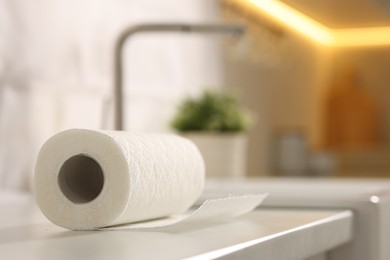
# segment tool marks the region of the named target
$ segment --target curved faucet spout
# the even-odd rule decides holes
[[[125,29],[119,36],[116,41],[114,53],[114,96],[115,130],[123,130],[124,126],[124,108],[123,85],[123,51],[126,41],[132,36],[138,33],[173,32],[196,33],[216,33],[238,35],[243,34],[245,30],[244,26],[236,24],[196,24],[174,23],[170,23],[166,24],[142,24]]]

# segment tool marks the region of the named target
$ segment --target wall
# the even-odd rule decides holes
[[[263,62],[254,62],[251,58],[239,61],[231,59],[227,54],[225,58],[225,84],[229,86],[240,93],[246,105],[256,113],[257,121],[249,136],[250,140],[249,145],[248,172],[249,176],[270,175],[274,174],[273,167],[275,139],[278,132],[296,129],[304,133],[308,146],[317,147],[321,145],[322,139],[322,119],[324,96],[328,83],[332,60],[332,51],[315,44],[289,31],[285,31],[279,41],[283,42],[279,53],[281,60],[277,66]]]
[[[281,40],[284,46],[280,51],[281,61],[277,66],[270,65],[265,62],[257,61],[251,56],[247,59],[238,61],[231,59],[229,54],[225,55],[225,84],[241,94],[246,105],[257,114],[257,122],[253,130],[249,133],[250,141],[248,164],[249,175],[254,176],[276,174],[273,166],[275,158],[275,138],[280,131],[299,129],[305,133],[308,151],[326,151],[325,140],[325,105],[330,89],[335,83],[335,77],[343,66],[352,65],[357,68],[362,85],[372,96],[379,106],[381,143],[375,150],[342,152],[336,150],[336,170],[341,171],[337,174],[352,176],[387,176],[390,168],[389,160],[390,130],[390,99],[388,68],[390,68],[390,48],[386,46],[375,47],[333,48],[318,45],[290,31],[285,31]]]
[[[176,0],[161,1],[151,0],[98,0],[33,0],[0,0],[0,141],[0,187],[17,188],[28,188],[36,155],[43,141],[53,134],[64,129],[77,127],[96,128],[112,128],[112,55],[115,38],[124,27],[144,22],[160,22],[175,21],[200,22],[216,20],[215,1],[201,0],[182,1]],[[125,81],[128,121],[127,129],[138,131],[169,131],[168,122],[178,102],[183,96],[199,93],[204,86],[220,86],[222,74],[216,38],[196,36],[168,35],[158,35],[137,37],[127,44],[125,54],[126,58]]]
[[[390,96],[390,92],[389,88],[390,84],[389,72],[390,64],[390,50],[389,46],[378,46],[374,47],[369,47],[342,49],[335,50],[333,65],[336,73],[343,66],[351,64],[356,68],[360,85],[366,91],[370,98],[374,101],[378,108],[379,124],[379,140],[378,145],[369,149],[361,149],[353,151],[339,151],[339,175],[345,176],[376,177],[390,177],[390,167],[390,105],[389,100]]]
[[[387,46],[381,46],[379,47],[370,47],[360,48],[340,49],[335,51],[334,67],[337,68],[345,64],[352,64],[356,67],[361,85],[365,88],[374,99],[379,104],[381,121],[381,134],[384,148],[388,148],[390,144],[390,105],[389,100],[390,96],[390,92],[389,88],[390,84],[389,70],[390,66],[390,48]]]

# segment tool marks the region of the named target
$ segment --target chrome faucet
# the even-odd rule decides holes
[[[202,33],[220,33],[238,35],[243,34],[245,30],[244,26],[236,24],[195,24],[170,23],[166,24],[143,24],[128,28],[123,31],[116,40],[114,58],[114,96],[115,130],[123,130],[124,120],[123,73],[123,50],[127,39],[137,33],[166,32]]]

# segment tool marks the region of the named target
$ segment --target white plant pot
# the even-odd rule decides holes
[[[246,173],[246,164],[247,142],[247,135],[240,133],[218,133],[196,132],[190,132],[181,134],[192,141],[199,149],[204,159],[206,167],[206,178],[221,177],[245,177]]]

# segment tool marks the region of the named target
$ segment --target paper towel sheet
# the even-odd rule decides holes
[[[231,196],[223,198],[206,200],[200,207],[193,211],[188,211],[188,213],[161,219],[153,220],[144,222],[132,223],[121,225],[101,228],[100,230],[112,230],[135,229],[153,229],[174,226],[178,225],[195,226],[199,224],[213,224],[231,218],[240,216],[248,213],[258,207],[267,196],[267,192],[262,194],[252,194],[237,196]]]

